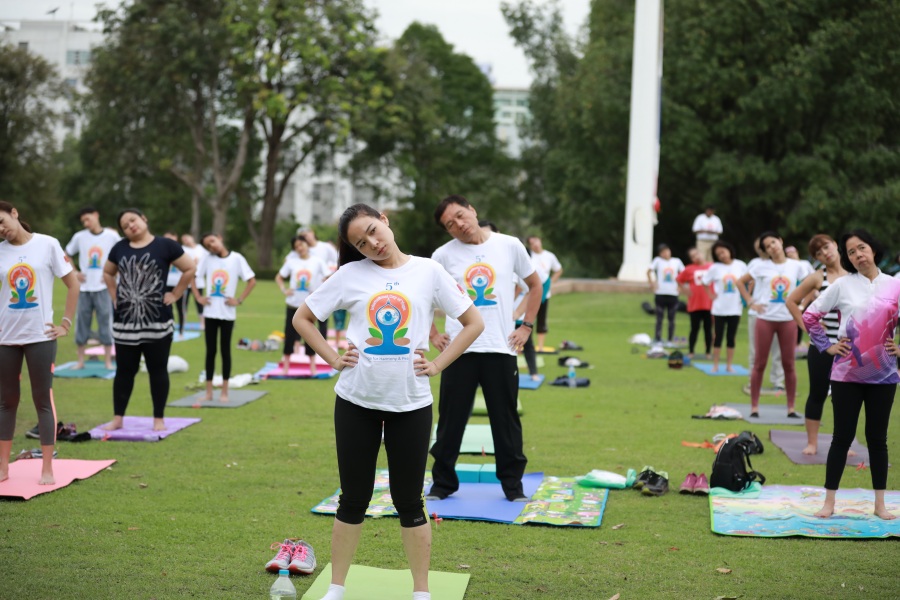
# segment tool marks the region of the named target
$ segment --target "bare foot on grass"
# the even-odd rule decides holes
[[[123,416],[114,416],[113,420],[102,428],[107,431],[112,431],[122,429],[123,425]]]
[[[815,445],[809,444],[802,450],[802,454],[805,455],[816,455],[817,453],[817,446]]]

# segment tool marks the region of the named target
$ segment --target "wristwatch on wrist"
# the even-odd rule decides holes
[[[524,321],[522,322],[522,326],[528,327],[528,328],[533,330],[534,329],[534,325],[532,322]]]

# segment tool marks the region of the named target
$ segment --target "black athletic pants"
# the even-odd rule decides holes
[[[672,341],[674,337],[675,325],[675,318],[678,306],[678,297],[671,295],[663,295],[657,294],[655,297],[655,310],[656,316],[655,341],[662,341],[662,327],[664,316],[668,315],[668,341]]]
[[[515,356],[505,353],[465,353],[444,370],[441,377],[437,439],[431,450],[434,461],[432,468],[434,482],[429,495],[446,496],[458,491],[459,482],[455,469],[465,428],[472,410],[477,387],[481,385],[490,422],[495,451],[497,477],[500,481],[507,498],[512,499],[523,496],[522,479],[527,462],[524,454],[521,422],[517,412],[518,376]]]
[[[170,334],[164,339],[153,342],[146,342],[136,345],[115,344],[116,354],[116,371],[113,387],[114,415],[124,416],[133,390],[135,378],[139,370],[141,354],[144,357],[148,371],[154,418],[163,418],[165,407],[168,397],[170,382],[167,368],[172,338]]]
[[[392,412],[367,409],[336,396],[334,422],[341,491],[336,517],[339,521],[350,524],[361,524],[372,498],[377,459],[382,441],[382,429],[388,462],[391,498],[400,518],[402,527],[416,527],[429,523],[424,508],[423,487],[431,430],[433,409],[432,405],[408,412]]]
[[[712,321],[711,312],[707,310],[694,311],[689,313],[690,319],[689,348],[689,352],[693,355],[701,324],[703,329],[706,354],[710,354],[712,343]]]
[[[296,342],[301,341],[301,337],[292,324],[293,317],[298,309],[287,305],[286,310],[285,331],[283,352],[284,356],[293,354],[294,346]],[[318,328],[323,337],[327,340],[327,321],[318,321]],[[304,342],[305,346],[305,353],[308,357],[314,355],[315,351],[310,347],[308,343]]]
[[[735,348],[735,342],[737,330],[740,322],[740,315],[731,315],[727,316],[713,316],[715,333],[714,342],[714,348],[721,348],[723,339],[727,340],[727,348]]]
[[[830,378],[834,357],[826,352],[821,352],[812,344],[808,350],[807,361],[809,380],[809,392],[804,412],[807,420],[821,421],[824,405],[828,395],[828,391],[831,384]]]
[[[212,381],[214,376],[218,334],[221,332],[222,374],[224,380],[229,380],[231,371],[231,342],[235,321],[207,318],[205,324],[206,362],[205,360],[206,381]]]
[[[896,384],[866,384],[831,381],[834,428],[833,439],[827,456],[825,488],[829,490],[837,490],[845,467],[848,451],[856,433],[861,407],[865,406],[866,418],[865,433],[870,459],[871,474],[873,489],[882,490],[886,489],[888,466],[887,433],[891,409],[896,389]]]
[[[185,297],[187,293],[186,291],[173,305],[177,309],[178,323],[178,333],[183,334],[184,330],[186,305]],[[173,292],[175,286],[166,286],[165,291],[168,292]]]

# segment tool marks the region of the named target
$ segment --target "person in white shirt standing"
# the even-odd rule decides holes
[[[212,400],[217,340],[221,331],[222,374],[223,380],[220,395],[220,402],[227,402],[231,369],[231,340],[236,318],[236,307],[242,304],[256,286],[255,275],[246,260],[241,254],[227,249],[220,235],[206,232],[201,238],[201,242],[209,254],[200,264],[195,280],[206,279],[204,287],[208,292],[206,296],[195,286],[191,289],[196,301],[206,315],[205,326],[206,358],[205,366],[206,380],[206,401]],[[237,298],[237,286],[239,279],[246,282],[241,296]]]
[[[696,248],[700,251],[704,258],[705,262],[711,262],[715,259],[712,255],[712,246],[723,232],[723,226],[719,217],[715,215],[715,207],[709,204],[702,214],[698,215],[693,222],[692,230],[696,237]]]
[[[472,410],[477,388],[481,385],[490,421],[495,450],[497,477],[507,499],[514,502],[527,502],[521,481],[528,460],[524,454],[521,421],[517,411],[518,383],[517,352],[522,350],[534,327],[533,321],[540,307],[541,283],[524,246],[517,238],[483,229],[479,224],[476,209],[462,196],[452,195],[443,199],[436,208],[433,218],[454,238],[433,252],[432,258],[441,264],[473,302],[485,323],[484,333],[442,375],[440,386],[439,417],[435,443],[430,450],[434,460],[432,472],[434,482],[428,493],[427,499],[444,499],[459,489],[459,480],[455,470],[465,428]],[[430,338],[434,346],[443,352],[461,332],[462,323],[448,316],[443,335],[433,326]],[[513,310],[515,299],[514,275],[521,277],[529,288],[523,323],[514,329]]]
[[[183,309],[186,319],[187,317],[189,300],[188,296],[193,294],[192,290],[196,288],[200,292],[199,296],[203,298],[203,292],[206,283],[203,278],[199,276],[200,265],[209,254],[202,244],[197,244],[192,235],[188,234],[182,234],[181,239],[181,243],[183,248],[187,254],[193,257],[195,266],[198,274],[192,284],[190,289],[182,296]],[[195,295],[195,304],[198,312],[200,327],[201,331],[205,329],[205,320],[203,310],[203,305],[197,302]]]
[[[537,330],[537,345],[538,351],[544,351],[546,334],[548,330],[547,323],[547,316],[552,285],[562,276],[563,269],[558,259],[554,253],[543,248],[541,238],[537,236],[529,236],[526,240],[531,251],[531,257],[532,263],[539,276],[542,287],[542,299],[536,322]]]
[[[647,274],[650,290],[655,294],[656,323],[655,330],[655,342],[662,342],[662,327],[664,316],[668,315],[668,331],[667,342],[674,343],[675,321],[677,311],[679,290],[677,280],[678,275],[686,268],[680,258],[673,258],[671,250],[667,244],[659,244],[658,249],[658,255],[652,262]]]
[[[39,485],[51,485],[55,483],[52,465],[53,451],[56,439],[56,412],[52,390],[53,370],[58,338],[68,335],[76,309],[79,293],[78,278],[58,241],[52,237],[33,233],[27,223],[20,221],[17,209],[8,202],[0,201],[0,280],[0,398],[0,481],[8,480],[10,455],[20,397],[20,388],[23,362],[27,363],[33,402],[37,410],[39,435],[43,461]],[[65,304],[65,312],[58,326],[53,323],[53,285],[56,278],[62,279],[68,289]]]
[[[457,283],[433,260],[407,255],[398,248],[386,216],[365,204],[357,204],[344,211],[339,224],[341,247],[338,270],[304,300],[291,322],[303,338],[340,374],[335,389],[334,427],[341,492],[333,526],[331,552],[331,584],[323,600],[342,600],[346,578],[360,540],[365,514],[372,497],[378,455],[383,442],[387,455],[391,497],[400,519],[402,541],[412,576],[414,600],[429,600],[428,573],[431,555],[432,532],[422,493],[433,414],[433,400],[429,378],[443,371],[478,337],[484,326],[478,310]],[[457,337],[431,362],[424,357],[435,309],[439,309],[462,325]],[[347,337],[352,346],[340,356],[320,334],[317,325],[336,309],[347,309],[351,315]]]
[[[69,257],[78,256],[78,269],[76,274],[80,283],[80,290],[75,328],[75,340],[77,348],[77,363],[74,369],[84,369],[86,346],[91,333],[92,317],[96,315],[98,330],[98,338],[104,349],[105,365],[106,369],[112,369],[112,305],[103,276],[103,267],[110,250],[122,238],[112,230],[101,227],[98,209],[92,207],[84,207],[79,212],[79,219],[84,229],[75,234],[64,249]]]

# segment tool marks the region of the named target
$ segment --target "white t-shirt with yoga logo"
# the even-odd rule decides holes
[[[733,260],[729,265],[717,261],[707,270],[703,272],[702,281],[704,285],[713,285],[716,297],[712,305],[711,314],[715,316],[740,316],[743,311],[742,298],[739,291],[738,281],[747,271],[747,266],[743,261]]]
[[[107,287],[103,278],[103,269],[111,249],[121,238],[118,234],[111,230],[104,228],[100,233],[95,234],[86,229],[76,232],[64,249],[69,256],[78,255],[78,262],[80,271],[85,277],[85,281],[80,284],[80,292],[90,292],[107,291]]]
[[[50,341],[45,333],[48,323],[53,323],[53,289],[54,279],[66,276],[73,268],[57,239],[41,234],[33,234],[32,239],[21,245],[13,245],[6,241],[0,242],[0,345],[22,345]]]
[[[285,279],[292,294],[286,297],[286,304],[293,308],[298,308],[309,295],[321,285],[331,272],[323,261],[315,256],[310,255],[305,259],[297,257],[287,259],[278,273]]]
[[[237,288],[238,280],[247,281],[256,276],[247,261],[240,253],[232,251],[224,257],[209,255],[201,262],[197,276],[205,282],[205,294],[210,303],[203,307],[203,317],[208,318],[232,321],[236,320],[236,307],[226,304],[227,299],[234,298]]]
[[[492,233],[483,244],[466,244],[454,239],[437,249],[431,257],[443,266],[446,270],[468,295],[479,310],[484,321],[485,330],[465,352],[516,354],[509,346],[508,338],[514,328],[512,317],[515,301],[515,294],[513,276],[517,275],[523,279],[534,273],[535,269],[522,243],[516,238],[504,234]],[[445,332],[453,339],[463,327],[456,319],[446,318]]]
[[[667,260],[657,255],[652,262],[650,268],[654,273],[657,284],[656,295],[665,295],[678,296],[679,292],[677,280],[677,276],[686,268],[680,259],[674,257]]]
[[[456,282],[433,260],[412,256],[407,263],[397,269],[383,269],[369,259],[349,263],[341,267],[304,301],[319,321],[325,321],[334,310],[344,309],[349,311],[350,321],[346,337],[359,351],[359,362],[355,367],[342,369],[335,388],[335,394],[365,408],[395,412],[407,412],[430,405],[433,401],[429,377],[415,375],[414,364],[417,349],[427,351],[431,326],[435,309],[439,308],[450,317],[458,317],[471,306],[472,302]]]
[[[784,263],[777,264],[770,260],[762,260],[752,265],[748,271],[754,281],[754,287],[753,302],[767,307],[757,314],[758,318],[768,321],[777,322],[791,321],[793,318],[787,308],[786,304],[788,296],[796,287],[798,282],[803,280],[805,271],[803,265],[795,259],[786,259]]]

